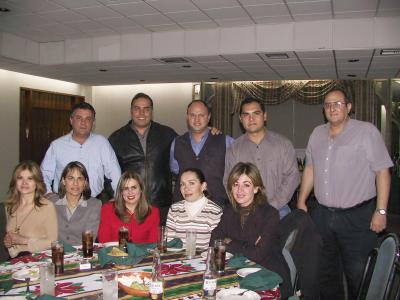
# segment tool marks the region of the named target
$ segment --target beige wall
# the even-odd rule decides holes
[[[0,135],[1,139],[0,146],[0,199],[4,199],[7,192],[10,178],[12,171],[19,160],[19,117],[20,87],[24,87],[78,95],[86,96],[90,88],[81,85],[55,80],[8,71],[0,69]]]

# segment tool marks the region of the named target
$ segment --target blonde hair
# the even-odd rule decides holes
[[[30,160],[20,162],[15,168],[10,182],[6,201],[5,202],[5,206],[9,215],[12,215],[18,207],[20,203],[20,193],[17,188],[16,183],[18,177],[22,171],[27,170],[30,172],[36,184],[34,199],[34,207],[40,207],[44,204],[40,201],[46,191],[46,187],[44,183],[43,178],[39,165],[35,162]]]
[[[267,202],[267,197],[265,193],[265,189],[263,183],[260,173],[258,169],[255,165],[251,163],[246,162],[248,163],[238,162],[232,169],[229,175],[227,186],[228,194],[230,202],[233,208],[237,211],[237,203],[233,196],[232,189],[233,185],[237,182],[240,176],[244,174],[248,176],[254,186],[258,188],[257,192],[254,196],[253,204],[257,207],[257,206],[261,206]]]
[[[132,171],[128,170],[123,173],[120,178],[115,195],[115,213],[123,222],[128,223],[130,218],[125,214],[126,210],[125,201],[122,194],[124,187],[127,181],[131,179],[135,180],[139,185],[141,192],[140,198],[136,206],[134,211],[136,220],[139,224],[143,223],[146,218],[151,212],[151,206],[145,197],[146,193],[144,184],[142,180],[138,174]]]

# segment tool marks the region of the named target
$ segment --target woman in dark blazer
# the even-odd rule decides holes
[[[101,201],[90,196],[91,194],[88,175],[85,167],[81,162],[73,161],[68,164],[64,169],[60,181],[58,194],[49,198],[54,202],[56,209],[58,221],[58,238],[73,245],[81,245],[82,241],[82,232],[88,230],[92,230],[95,240],[96,238],[100,219]]]
[[[291,286],[289,269],[285,261],[281,251],[281,247],[279,223],[279,212],[267,202],[267,198],[264,190],[264,186],[259,171],[256,166],[250,163],[244,163],[240,162],[233,167],[228,179],[227,188],[231,205],[225,207],[221,220],[217,227],[213,231],[211,237],[210,246],[217,239],[223,239],[227,245],[226,251],[236,254],[241,254],[253,261],[279,274],[283,278],[283,283],[280,288],[283,300],[290,296]]]

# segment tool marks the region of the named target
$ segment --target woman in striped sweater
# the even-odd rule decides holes
[[[169,210],[167,219],[168,239],[179,238],[183,241],[183,247],[186,248],[186,230],[195,230],[197,234],[196,237],[196,248],[203,249],[207,248],[208,246],[212,230],[218,225],[222,214],[222,209],[215,203],[211,200],[207,198],[208,194],[206,190],[207,186],[204,175],[201,170],[194,168],[189,168],[182,172],[180,179],[180,190],[184,200],[178,202],[172,205]]]

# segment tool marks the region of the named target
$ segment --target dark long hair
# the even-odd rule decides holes
[[[126,214],[126,208],[122,193],[125,185],[128,180],[132,179],[136,181],[141,189],[141,193],[140,198],[136,206],[134,211],[136,220],[139,224],[143,223],[146,218],[151,212],[151,206],[146,197],[146,193],[145,186],[143,181],[137,173],[129,170],[126,170],[121,176],[119,180],[115,195],[115,213],[118,217],[120,219],[125,223],[129,223],[129,218]]]

